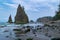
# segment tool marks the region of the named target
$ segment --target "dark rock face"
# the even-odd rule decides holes
[[[20,4],[17,9],[17,13],[15,17],[15,23],[20,24],[24,24],[29,22],[28,17],[25,12],[23,6],[22,8]]]
[[[12,23],[12,19],[10,14],[8,21],[8,23]]]

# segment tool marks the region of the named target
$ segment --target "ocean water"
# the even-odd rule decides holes
[[[6,22],[0,22],[0,26],[20,26],[21,25],[28,26],[26,25],[31,26],[35,26],[39,25],[43,26],[45,24],[39,23],[33,23],[21,24],[13,24],[15,23],[10,24]]]
[[[0,26],[1,26],[5,26],[3,28],[1,27],[0,30],[0,40],[15,40],[14,36],[15,36],[13,31],[11,31],[15,28],[19,28],[16,26],[19,26],[20,28],[21,24],[17,25],[18,24],[12,24],[1,22],[0,21]],[[23,24],[24,26],[28,26],[27,25],[35,27],[35,26],[40,25],[42,26],[44,24],[38,23],[29,23],[27,24]],[[9,32],[3,32],[7,30]],[[11,34],[12,34],[12,35],[11,36]],[[42,36],[43,36],[43,35],[42,34]]]

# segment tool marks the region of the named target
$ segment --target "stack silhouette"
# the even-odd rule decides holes
[[[28,16],[27,15],[24,10],[24,6],[23,8],[20,4],[18,6],[16,15],[14,19],[15,19],[14,23],[19,24],[24,24],[29,22]],[[8,21],[8,23],[12,23],[12,21],[11,14]]]

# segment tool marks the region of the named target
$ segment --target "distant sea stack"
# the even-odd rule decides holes
[[[24,24],[29,22],[28,17],[25,12],[24,9],[25,8],[20,6],[22,5],[19,4],[17,10],[17,12],[15,18],[15,23],[18,24]]]
[[[12,18],[10,14],[8,21],[8,23],[12,23]]]

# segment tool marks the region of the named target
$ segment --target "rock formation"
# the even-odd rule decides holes
[[[24,7],[21,7],[20,3],[17,9],[17,12],[15,18],[15,23],[20,24],[24,24],[29,22],[28,17],[25,12],[24,9]]]
[[[52,17],[48,16],[46,17],[39,18],[38,17],[37,22],[46,23],[52,21]]]
[[[12,23],[12,19],[10,14],[8,21],[8,23]]]

